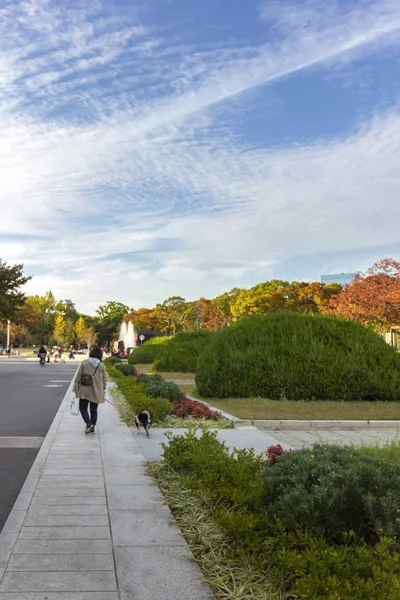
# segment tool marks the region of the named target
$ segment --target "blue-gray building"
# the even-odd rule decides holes
[[[331,274],[321,275],[321,282],[324,284],[328,284],[337,283],[343,285],[351,283],[354,279],[356,273],[341,273],[339,274]]]

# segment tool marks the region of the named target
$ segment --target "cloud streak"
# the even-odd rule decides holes
[[[32,272],[45,270],[28,284],[31,290],[50,288],[92,310],[88,289],[102,302],[112,294],[129,304],[152,304],[175,292],[191,297],[216,293],[230,286],[270,276],[283,257],[364,248],[397,241],[397,192],[400,182],[395,158],[399,151],[400,117],[396,106],[340,138],[272,148],[239,142],[229,125],[218,123],[218,109],[235,121],[235,111],[245,112],[248,95],[257,88],[267,98],[270,88],[284,78],[311,69],[325,69],[359,61],[381,49],[385,52],[399,49],[400,6],[391,0],[352,4],[342,13],[338,2],[322,13],[314,2],[279,5],[270,2],[259,10],[266,27],[265,44],[247,46],[222,37],[220,43],[200,44],[182,30],[178,35],[155,21],[154,15],[138,10],[112,16],[114,6],[99,1],[71,11],[49,0],[26,0],[21,3],[7,0],[0,12],[0,39],[5,48],[1,58],[0,125],[3,137],[0,152],[1,217],[0,236],[12,233],[39,236],[25,244],[5,238],[1,247],[4,259],[24,262]],[[171,240],[171,250],[159,250],[159,239]],[[226,102],[239,97],[234,108]],[[128,254],[129,260],[109,258]]]

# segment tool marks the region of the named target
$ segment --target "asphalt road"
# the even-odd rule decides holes
[[[39,450],[41,444],[51,424],[77,368],[76,364],[48,363],[42,368],[38,363],[12,357],[0,360],[0,531],[1,531]]]

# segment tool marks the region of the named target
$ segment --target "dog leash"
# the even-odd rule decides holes
[[[135,416],[134,414],[127,411],[122,410],[110,401],[106,399],[105,399],[107,403],[108,403],[114,407],[119,413],[122,413],[128,415],[133,418],[135,418]]]

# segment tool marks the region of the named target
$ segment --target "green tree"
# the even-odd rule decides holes
[[[23,276],[23,265],[21,264],[10,266],[5,262],[0,259],[0,318],[5,319],[12,318],[18,308],[23,304],[25,297],[20,288],[28,282],[31,278],[30,276]]]
[[[223,325],[230,325],[233,320],[232,307],[238,295],[244,291],[246,291],[242,288],[233,288],[233,289],[220,295],[213,300],[212,301],[214,305],[218,308],[222,317]]]
[[[98,334],[98,340],[100,345],[110,346],[117,339],[123,317],[130,312],[130,308],[122,303],[114,301],[109,301],[104,305],[99,306],[96,312],[98,316],[96,326],[96,330]]]
[[[165,332],[170,335],[174,335],[179,332],[185,330],[186,326],[193,315],[193,303],[189,303],[183,298],[179,296],[174,296],[167,299],[161,304],[157,304],[155,311],[160,324],[161,331]]]

